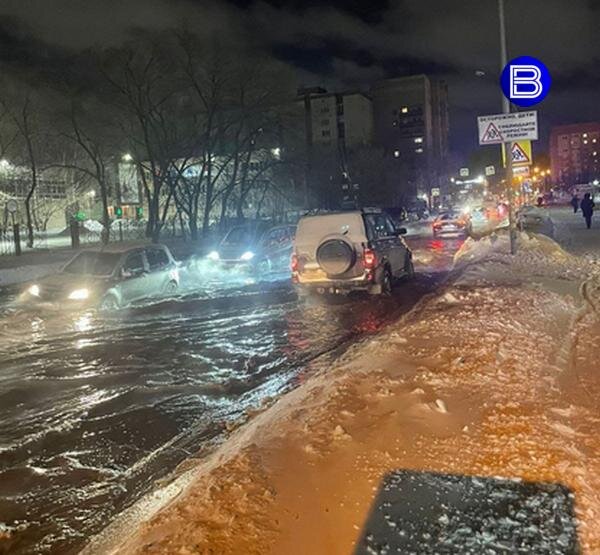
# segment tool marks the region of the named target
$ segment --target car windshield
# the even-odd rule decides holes
[[[243,227],[236,227],[231,229],[227,235],[223,238],[223,244],[232,245],[236,245],[247,244],[251,242],[255,239],[255,231],[251,228],[241,226]]]
[[[82,252],[71,261],[64,269],[65,273],[80,275],[105,276],[112,274],[120,258],[120,254],[114,253],[86,252]]]
[[[442,213],[444,214],[440,214],[439,219],[442,220],[451,220],[456,219],[456,214],[454,213]]]

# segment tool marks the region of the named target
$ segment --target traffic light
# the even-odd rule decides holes
[[[75,214],[75,219],[80,222],[82,222],[86,220],[86,216],[85,212],[81,211],[77,211]]]
[[[114,209],[115,218],[117,219],[121,219],[123,216],[123,210],[121,206],[115,206]]]
[[[144,214],[144,210],[142,206],[138,206],[137,208],[136,206],[136,217],[138,220],[142,219]]]

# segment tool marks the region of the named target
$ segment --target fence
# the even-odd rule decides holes
[[[77,223],[77,228],[72,230],[70,226],[59,232],[35,232],[33,250],[42,250],[61,248],[68,248],[74,246],[72,236],[74,232],[78,237],[78,243],[80,247],[88,246],[98,246],[102,244],[102,226],[96,222]],[[118,220],[112,223],[110,231],[109,242],[114,243],[125,241],[146,241],[146,223],[142,221]],[[0,256],[16,255],[16,245],[13,227],[0,228]],[[21,252],[32,250],[27,245],[27,231],[24,226],[20,226],[20,242]],[[165,229],[164,237],[169,235],[169,230]]]

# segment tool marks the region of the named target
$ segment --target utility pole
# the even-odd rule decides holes
[[[305,172],[304,195],[304,206],[307,211],[310,207],[310,188],[312,184],[313,164],[313,140],[312,117],[312,111],[311,92],[308,90],[304,90],[304,113],[305,123],[306,159]]]
[[[501,146],[505,149],[506,171],[506,194],[508,202],[509,214],[509,226],[510,248],[511,254],[516,254],[516,241],[515,220],[513,202],[513,179],[512,156],[512,142],[506,142]],[[501,72],[507,64],[507,49],[504,0],[498,0],[500,31],[501,67]],[[507,114],[511,112],[511,104],[508,98],[503,94],[502,97],[502,103],[503,113]]]

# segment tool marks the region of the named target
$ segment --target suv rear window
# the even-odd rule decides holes
[[[369,239],[374,239],[393,236],[394,231],[394,227],[392,223],[385,214],[366,214],[365,217]]]

